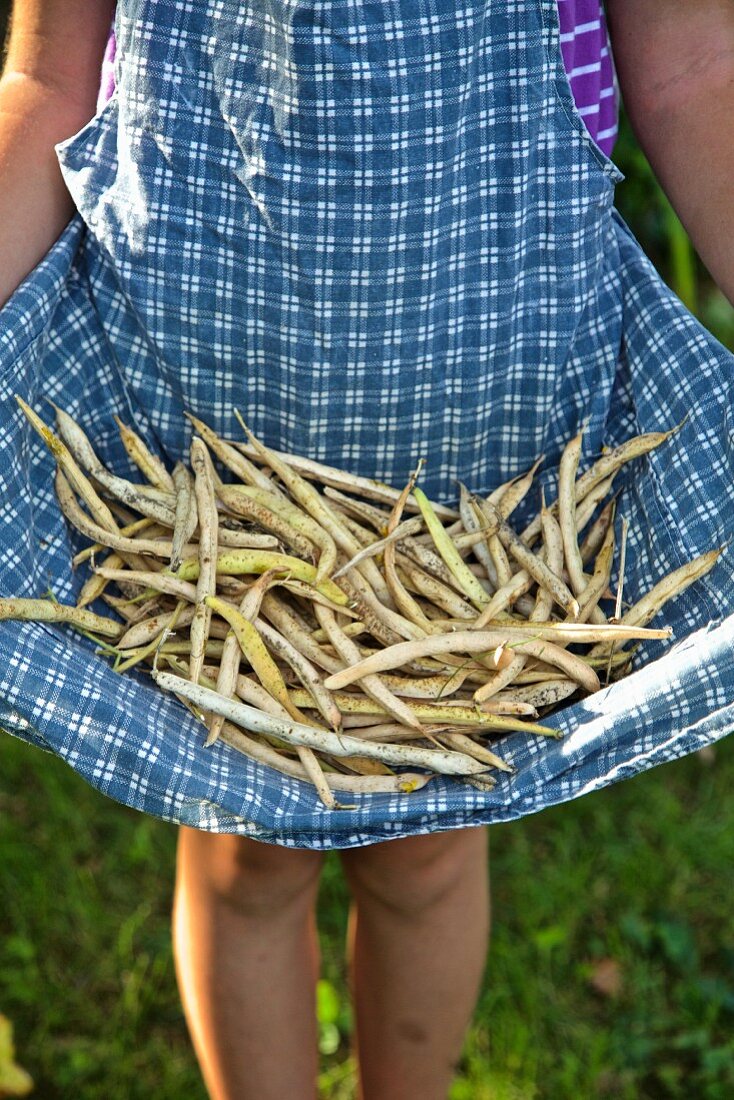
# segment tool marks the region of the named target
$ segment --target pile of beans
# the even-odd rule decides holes
[[[622,601],[626,526],[623,521],[616,592],[609,591],[615,555],[613,480],[624,465],[663,444],[672,432],[643,434],[604,454],[580,474],[581,433],[568,443],[559,462],[556,500],[541,503],[537,515],[518,532],[509,521],[533,487],[538,465],[482,498],[462,487],[457,510],[432,503],[417,485],[421,463],[402,491],[307,459],[270,450],[242,424],[243,442],[227,441],[194,416],[189,468],[180,461],[170,472],[131,429],[118,421],[124,447],[143,478],[135,483],[106,470],[81,427],[59,407],[55,432],[20,398],[22,410],[56,459],[55,488],[64,517],[92,543],[73,559],[92,568],[74,607],[51,600],[0,600],[0,618],[65,622],[91,636],[120,672],[147,665],[158,686],[172,693],[206,724],[206,745],[220,738],[262,764],[314,784],[326,807],[340,808],[336,795],[415,791],[439,773],[487,790],[494,785],[492,772],[513,770],[496,750],[496,739],[518,730],[535,737],[559,736],[537,719],[629,671],[636,642],[671,635],[646,626],[663,604],[711,569],[720,551],[714,549],[667,576],[630,607]],[[88,609],[101,600],[116,613],[114,618]]]

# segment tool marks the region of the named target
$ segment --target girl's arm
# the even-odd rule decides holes
[[[607,0],[607,15],[622,95],[635,135],[706,266],[725,295],[734,302],[734,0]]]
[[[0,81],[0,306],[49,249],[72,215],[73,205],[63,183],[53,146],[78,131],[94,114],[101,64],[114,10],[114,0],[15,0],[5,66]]]

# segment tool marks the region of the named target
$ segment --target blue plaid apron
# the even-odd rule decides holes
[[[564,442],[586,422],[585,460],[636,433],[686,423],[672,441],[627,472],[619,510],[630,522],[625,593],[636,597],[664,573],[730,537],[734,499],[732,358],[664,286],[612,204],[621,173],[591,140],[573,102],[560,51],[556,0],[358,0],[274,0],[267,4],[204,0],[124,0],[117,9],[117,93],[96,118],[58,152],[80,214],[0,313],[1,594],[74,596],[84,578],[69,571],[69,558],[82,544],[61,520],[52,492],[52,462],[16,409],[16,392],[36,407],[49,396],[81,420],[107,464],[131,474],[112,415],[133,423],[170,463],[187,452],[186,408],[231,435],[237,406],[267,443],[402,485],[420,455],[428,458],[423,486],[437,499],[453,499],[457,477],[481,492],[524,469],[542,452],[552,468]],[[161,818],[291,846],[332,848],[515,818],[581,795],[697,749],[728,733],[734,716],[733,557],[727,550],[712,573],[674,601],[660,618],[675,629],[674,646],[648,645],[634,675],[559,713],[553,720],[566,736],[552,745],[517,733],[501,744],[518,771],[489,794],[440,778],[412,796],[363,796],[356,811],[326,811],[311,787],[258,766],[221,743],[205,750],[200,726],[143,674],[118,677],[85,639],[51,625],[0,623],[0,726],[64,758],[84,778],[115,799]]]

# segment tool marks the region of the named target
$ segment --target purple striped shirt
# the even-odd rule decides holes
[[[102,109],[111,97],[115,89],[115,82],[114,65],[116,53],[116,41],[114,27],[110,33],[102,64],[99,89],[97,101],[97,112]]]
[[[591,135],[606,155],[611,155],[617,134],[618,122],[618,99],[616,79],[602,0],[558,0],[562,55],[577,109]]]
[[[607,28],[601,0],[558,0],[562,55],[577,108],[592,137],[606,154],[610,156],[617,134],[618,100],[615,75]],[[101,82],[97,106],[100,110],[111,96],[115,88],[114,69],[116,46],[114,32],[110,36],[102,67]]]

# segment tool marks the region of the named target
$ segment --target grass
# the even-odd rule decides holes
[[[716,747],[712,760],[695,756],[565,806],[492,830],[493,935],[488,971],[451,1100],[560,1100],[688,1098],[726,1100],[734,1093],[734,924],[731,901],[734,860],[734,741]],[[36,1096],[45,1100],[149,1100],[206,1100],[188,1041],[173,974],[169,926],[176,829],[117,806],[88,787],[61,762],[4,736],[0,743],[0,1008],[15,1024],[18,1060],[36,1079]],[[328,857],[320,901],[324,970],[319,992],[323,1098],[352,1100],[354,1068],[349,1058],[350,1014],[345,985],[343,943],[348,901],[336,857]]]

